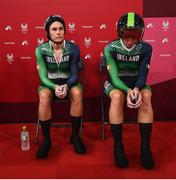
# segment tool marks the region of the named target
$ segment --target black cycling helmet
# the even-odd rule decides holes
[[[121,38],[129,37],[129,36],[134,38],[138,40],[143,38],[142,37],[144,32],[145,24],[144,26],[144,21],[142,17],[134,12],[129,12],[120,17],[119,22],[118,20],[117,28],[118,36]]]
[[[50,39],[49,29],[51,24],[56,21],[60,22],[63,26],[64,27],[64,31],[66,32],[66,28],[64,20],[60,15],[52,15],[50,16],[46,19],[44,27],[47,34],[48,39]]]

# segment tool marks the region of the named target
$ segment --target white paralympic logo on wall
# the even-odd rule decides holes
[[[100,29],[107,29],[107,28],[106,24],[101,24],[100,27]]]
[[[85,57],[85,59],[91,59],[91,55],[90,54],[86,54]]]
[[[24,41],[23,40],[21,44],[23,45],[21,46],[28,46],[28,42],[29,41],[25,40]]]
[[[12,26],[11,25],[7,25],[5,28],[6,31],[11,31],[12,30]]]
[[[85,37],[84,39],[85,45],[88,49],[89,48],[91,44],[91,38],[89,37]]]
[[[165,31],[167,31],[169,28],[169,24],[170,24],[168,20],[163,20],[162,22],[162,26]]]
[[[69,40],[73,43],[76,43],[74,39]]]
[[[146,28],[153,28],[154,27],[153,23],[148,23],[146,26]]]
[[[101,59],[104,55],[102,51],[101,50],[100,57]]]
[[[42,38],[38,38],[37,41],[38,45],[42,44],[44,41],[44,39]]]
[[[168,43],[169,41],[167,37],[166,37],[162,39],[162,43]]]
[[[69,22],[68,27],[70,28],[68,29],[70,33],[74,33],[75,29],[76,31],[75,25],[75,24],[76,23],[72,22],[73,23]]]
[[[26,34],[28,31],[28,24],[26,23],[21,23],[21,29],[22,33]]]
[[[13,60],[14,62],[14,57],[13,53],[7,53],[6,58],[7,56],[7,60],[9,64],[12,64]]]

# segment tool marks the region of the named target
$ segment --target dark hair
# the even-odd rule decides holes
[[[47,34],[48,39],[50,39],[49,29],[51,24],[56,21],[60,22],[63,26],[64,27],[64,31],[66,32],[66,28],[64,20],[60,15],[52,15],[50,16],[46,19],[44,27]]]

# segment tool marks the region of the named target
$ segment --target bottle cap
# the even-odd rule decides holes
[[[22,130],[25,131],[26,131],[27,127],[26,126],[22,126]]]

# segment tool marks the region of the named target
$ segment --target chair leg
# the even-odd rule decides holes
[[[38,138],[39,130],[40,122],[38,118],[36,128],[35,140],[35,144],[38,144]]]
[[[80,130],[79,134],[80,132],[80,136],[82,139],[82,135],[83,125],[83,118],[81,118],[81,120]]]
[[[102,94],[101,99],[101,111],[102,115],[101,113],[102,119],[102,140],[105,140],[105,118],[104,105],[104,98]]]
[[[103,76],[102,72],[102,68],[100,66],[100,86],[101,100],[101,113],[102,127],[102,131],[101,136],[102,134],[102,140],[105,140],[105,119],[104,104],[104,91],[103,80],[102,76]]]

